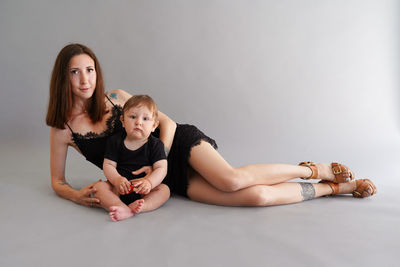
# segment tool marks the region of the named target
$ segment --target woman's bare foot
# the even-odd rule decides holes
[[[130,208],[121,206],[111,206],[110,209],[109,215],[112,221],[118,221],[126,219],[133,216],[134,215],[134,211],[133,213]]]
[[[335,163],[328,164],[322,163],[319,163],[315,164],[318,170],[318,178],[327,181],[329,181],[337,183],[347,183],[353,180],[354,180],[354,176],[352,172],[348,168],[347,166],[341,164]]]
[[[349,193],[353,194],[353,197],[360,198],[364,198],[369,197],[377,193],[377,189],[373,182],[371,180],[367,179],[358,179],[360,180],[351,181],[347,183],[340,183],[324,182],[322,183],[326,183],[331,187],[332,191],[332,194],[336,195],[337,194],[349,194]]]
[[[347,183],[342,183],[336,184],[339,186],[339,190],[338,194],[349,194],[353,193],[356,189],[357,187],[356,182],[355,180]]]
[[[132,214],[136,214],[140,212],[141,212],[144,205],[145,200],[143,199],[139,199],[129,205],[130,210],[134,213]]]
[[[322,163],[316,163],[316,166],[318,170],[318,178],[323,180],[330,181],[334,181],[335,177],[334,173],[333,172],[330,164]]]
[[[308,168],[308,172],[311,173],[309,176],[299,176],[305,179],[319,179],[336,183],[346,183],[354,180],[354,175],[348,167],[342,164],[336,163],[327,164],[323,163],[319,163],[315,164],[314,162],[307,161],[309,162],[303,162],[299,163],[299,166],[306,167]]]

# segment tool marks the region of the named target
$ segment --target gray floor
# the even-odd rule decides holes
[[[394,167],[395,162],[385,162],[385,168],[376,168],[376,182],[379,192],[374,198],[360,200],[345,196],[327,197],[292,205],[262,208],[221,207],[193,202],[179,197],[173,197],[161,208],[154,212],[142,214],[118,223],[111,222],[104,210],[86,208],[57,197],[50,187],[49,182],[47,149],[22,147],[2,150],[2,175],[0,181],[0,200],[2,204],[0,235],[0,266],[281,266],[397,266],[400,232],[399,183],[391,183],[400,177]],[[72,154],[68,162],[72,185],[78,187],[95,180],[99,172],[83,163]],[[378,179],[384,176],[391,179]]]

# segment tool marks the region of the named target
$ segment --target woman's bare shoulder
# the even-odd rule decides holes
[[[63,129],[59,129],[54,127],[50,127],[50,139],[54,144],[67,145],[72,145],[72,135],[71,131],[67,128]]]
[[[108,92],[107,91],[107,96],[114,102],[112,103],[123,105],[132,95],[125,91],[120,89],[115,89]]]

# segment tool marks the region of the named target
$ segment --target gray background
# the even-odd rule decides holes
[[[147,93],[154,97],[163,111],[176,121],[195,124],[217,140],[225,157],[235,165],[253,162],[277,162],[301,159],[347,161],[359,156],[370,164],[382,150],[400,146],[399,74],[399,1],[309,1],[112,1],[3,1],[0,5],[1,15],[0,69],[2,93],[0,109],[2,144],[37,144],[44,148],[48,141],[48,129],[43,123],[47,107],[49,77],[56,55],[63,46],[71,42],[84,43],[93,49],[101,61],[108,89],[120,88],[133,93]]]
[[[399,91],[400,49],[400,0],[340,0],[210,1],[206,0],[142,1],[30,1],[0,0],[0,82],[2,95],[0,99],[1,181],[2,224],[0,258],[4,266],[49,266],[54,260],[69,267],[78,259],[85,264],[100,263],[87,255],[105,251],[101,264],[119,257],[119,248],[110,245],[122,243],[127,232],[140,226],[141,247],[135,246],[143,257],[135,257],[136,263],[168,265],[256,265],[273,260],[275,264],[319,265],[356,264],[371,265],[385,262],[389,265],[394,263],[394,245],[400,237],[396,226],[400,221],[397,192],[400,187],[398,165],[400,158],[400,95]],[[195,124],[218,141],[221,154],[235,166],[251,163],[273,162],[292,163],[307,160],[327,162],[340,161],[352,167],[358,177],[372,178],[378,187],[379,194],[370,200],[355,202],[350,198],[339,198],[337,203],[322,199],[289,206],[260,209],[221,208],[173,198],[160,211],[118,224],[110,224],[104,212],[80,208],[57,197],[51,190],[48,165],[48,128],[45,123],[50,73],[57,54],[62,47],[71,42],[83,43],[92,48],[100,60],[104,72],[107,89],[123,89],[131,93],[145,93],[154,97],[162,111],[176,121]],[[84,186],[102,175],[100,171],[83,161],[80,155],[70,150],[67,175],[74,187]],[[160,244],[157,255],[168,258],[168,263],[156,261],[148,251],[154,244],[150,240]],[[145,227],[158,220],[164,220],[165,231],[153,229],[148,233]],[[58,260],[65,255],[58,250],[72,251],[64,261]],[[375,248],[387,245],[387,249],[376,254]],[[327,252],[335,252],[345,257],[336,257]],[[341,242],[342,233],[347,238],[345,244]],[[51,255],[41,257],[43,251]]]

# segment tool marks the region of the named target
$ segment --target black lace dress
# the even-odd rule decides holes
[[[217,145],[214,140],[207,136],[196,127],[192,125],[184,124],[177,124],[177,126],[172,146],[168,155],[168,172],[166,177],[163,182],[168,185],[172,193],[187,197],[188,179],[187,174],[188,164],[191,148],[199,144],[203,140],[210,143],[217,150]],[[124,131],[120,118],[122,111],[122,107],[114,104],[110,101],[113,105],[112,114],[107,121],[107,129],[103,132],[99,134],[91,132],[84,135],[74,132],[68,124],[67,125],[71,131],[73,141],[85,157],[89,161],[102,169],[107,139],[112,135]],[[158,129],[152,134],[159,139],[159,129]]]
[[[167,176],[164,181],[170,188],[171,192],[187,197],[188,180],[187,173],[188,165],[188,161],[192,147],[199,145],[202,140],[207,142],[211,144],[217,150],[217,145],[215,141],[206,135],[195,126],[186,124],[177,124],[177,126],[172,146],[168,155],[168,172]]]
[[[81,152],[86,158],[89,161],[97,166],[102,169],[103,165],[105,149],[108,137],[116,133],[123,131],[122,123],[119,118],[122,112],[122,108],[120,106],[114,105],[111,112],[112,112],[111,116],[107,119],[107,129],[101,133],[97,133],[89,132],[84,135],[74,132],[68,124],[66,124],[71,131],[72,135],[72,139]]]

